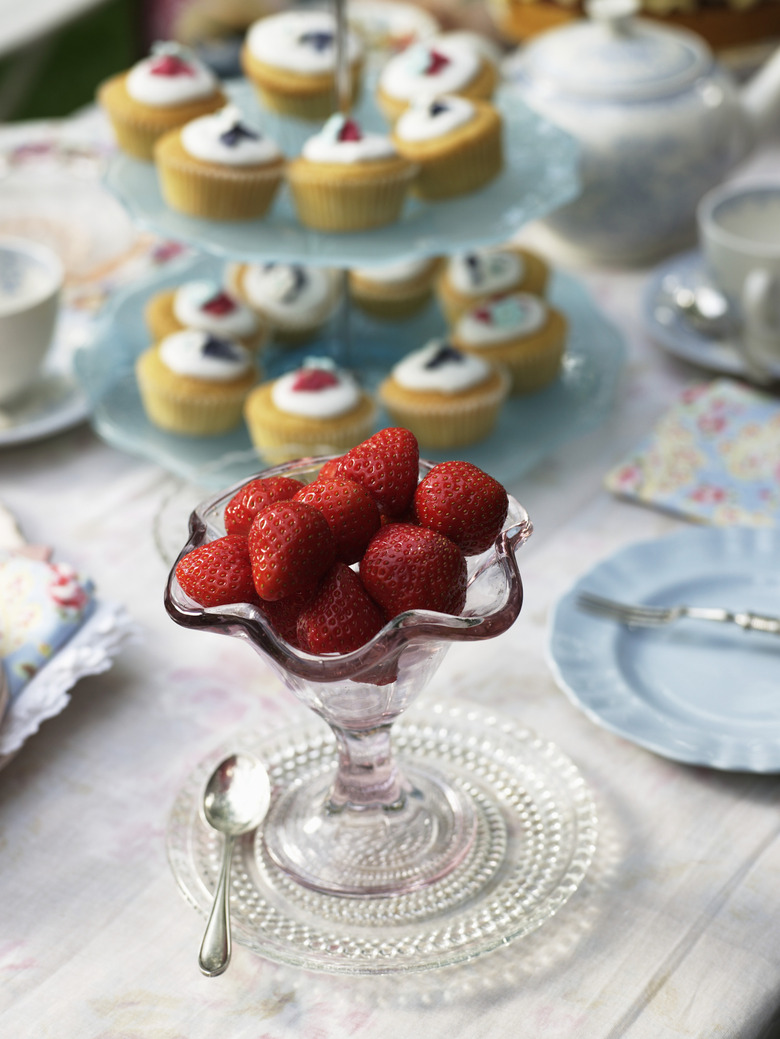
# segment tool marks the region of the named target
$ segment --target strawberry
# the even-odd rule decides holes
[[[275,477],[257,478],[250,481],[237,492],[226,506],[224,512],[224,521],[227,534],[240,533],[247,534],[255,516],[269,505],[275,502],[289,499],[304,486],[300,481],[288,477],[276,476]]]
[[[313,601],[300,613],[297,630],[300,646],[314,654],[337,653],[342,654],[351,652],[368,642],[384,625],[384,615],[367,594],[358,575],[344,563],[338,561],[325,577]]]
[[[293,646],[300,647],[297,632],[298,619],[302,611],[312,600],[314,594],[310,589],[275,601],[269,601],[258,599],[258,606],[275,632]]]
[[[341,462],[341,456],[327,460],[322,466],[317,476],[316,480],[324,479],[328,479],[339,476],[339,466]]]
[[[230,534],[210,542],[205,543],[192,550],[176,564],[175,573],[180,586],[187,595],[205,608],[238,603],[257,603],[257,594],[253,582],[246,537],[242,535]]]
[[[401,427],[389,427],[380,431],[347,452],[339,462],[339,473],[361,484],[372,494],[382,512],[392,517],[400,516],[409,508],[418,479],[419,450],[416,438],[409,430]]]
[[[348,564],[358,561],[370,539],[380,526],[380,514],[375,501],[361,485],[352,480],[341,478],[325,478],[319,477],[316,482],[297,492],[293,500],[304,502],[313,506],[323,513],[336,540],[336,558]]]
[[[444,535],[425,527],[402,523],[383,526],[370,542],[360,563],[360,576],[367,593],[382,607],[388,620],[407,610],[422,609],[454,614],[459,614],[465,604],[467,577],[466,561],[460,549]]]
[[[463,461],[447,461],[434,466],[416,488],[413,505],[415,517],[421,525],[439,532],[454,542],[465,555],[476,555],[488,549],[499,535],[508,511],[508,494],[499,482],[471,463]]]
[[[335,540],[323,514],[308,504],[295,501],[281,501],[269,506],[254,518],[248,534],[249,553],[255,588],[262,599],[273,601],[315,589],[320,579],[330,568],[335,559]]]

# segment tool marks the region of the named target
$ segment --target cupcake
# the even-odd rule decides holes
[[[219,220],[241,220],[262,218],[269,209],[283,177],[285,160],[277,145],[256,128],[245,124],[236,106],[228,105],[214,113],[202,116],[162,136],[154,146],[154,157],[163,198],[171,208],[188,216]]]
[[[503,165],[502,121],[499,113],[489,102],[474,100],[453,95],[445,95],[434,99],[412,103],[401,115],[395,125],[391,140],[400,154],[418,165],[419,171],[412,188],[413,193],[428,201],[437,201],[469,193],[485,186],[500,173]]]
[[[436,449],[448,449],[474,443],[487,437],[493,430],[502,405],[509,393],[510,379],[505,369],[490,364],[480,356],[459,351],[445,340],[433,340],[421,349],[409,354],[393,367],[390,374],[380,385],[377,396],[395,424],[408,428],[416,437],[421,446]]]
[[[98,102],[105,111],[113,128],[119,148],[134,158],[152,161],[155,142],[163,135],[198,117],[225,106],[226,99],[214,74],[187,49],[173,42],[154,44],[150,56],[137,63],[128,71],[115,75],[100,85],[97,94]]]
[[[367,438],[372,431],[375,418],[375,406],[370,396],[359,387],[353,376],[325,358],[311,358],[301,367],[276,379],[262,383],[254,389],[246,400],[244,414],[254,447],[270,463],[279,463],[299,457],[342,453]]]
[[[453,324],[461,314],[493,296],[518,291],[543,295],[547,286],[549,271],[547,263],[537,254],[513,244],[507,244],[497,248],[483,248],[453,255],[441,269],[436,285],[436,292],[442,309],[449,323]]]
[[[288,168],[288,182],[300,223],[315,230],[331,232],[361,231],[388,225],[399,218],[410,184],[418,168],[398,154],[388,136],[374,133],[363,133],[357,122],[339,113],[331,117],[320,132],[306,141],[301,155],[290,162]]]
[[[267,331],[253,310],[230,294],[215,281],[205,280],[196,280],[154,294],[147,303],[144,312],[145,319],[153,340],[157,342],[168,335],[186,328],[193,328],[207,333],[219,339],[233,339],[250,349],[258,349],[263,343],[267,335]]]
[[[349,292],[352,299],[359,308],[374,317],[387,320],[400,320],[411,316],[425,307],[432,297],[433,282],[441,260],[435,257],[409,260],[350,270],[348,277]]]
[[[281,114],[305,120],[318,121],[326,118],[339,108],[335,80],[336,58],[336,23],[332,12],[315,10],[293,10],[267,16],[253,23],[248,31],[241,53],[241,63],[246,76],[256,89],[263,105]],[[359,38],[351,29],[346,35],[347,57],[349,63],[351,97],[354,102],[358,92],[364,52]]]
[[[231,291],[257,314],[262,323],[270,328],[276,341],[293,345],[305,342],[315,336],[333,316],[341,300],[340,274],[332,269],[273,263],[256,264],[235,263],[228,265],[226,278]]]
[[[235,341],[216,338],[203,331],[186,329],[167,336],[140,355],[136,363],[136,376],[143,406],[148,418],[152,424],[166,431],[194,436],[219,434],[235,428],[241,421],[244,401],[257,380],[258,374],[251,352]]]
[[[564,315],[537,296],[518,292],[486,301],[460,318],[452,331],[451,339],[454,346],[461,351],[477,355],[489,363],[505,365],[511,377],[511,393],[516,394],[530,393],[542,388],[555,380],[560,371],[565,348],[567,321]]]
[[[388,61],[380,74],[377,89],[377,104],[392,124],[412,102],[430,100],[437,96],[453,94],[475,99],[488,100],[492,97],[496,84],[496,71],[494,65],[475,47],[466,40],[441,36],[432,40],[416,43]]]

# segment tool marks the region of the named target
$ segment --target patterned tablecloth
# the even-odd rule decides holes
[[[93,578],[102,596],[124,605],[142,629],[142,638],[103,675],[82,679],[65,711],[45,724],[0,775],[0,974],[0,1035],[60,1039],[346,1039],[355,1035],[372,1039],[525,1036],[541,1039],[666,1039],[674,1037],[740,1039],[769,1035],[780,988],[780,790],[777,777],[726,773],[667,761],[595,726],[557,689],[544,656],[549,609],[575,578],[622,545],[684,528],[687,521],[616,498],[604,488],[603,478],[641,442],[684,388],[702,382],[702,373],[661,352],[640,330],[637,304],[647,271],[581,273],[597,303],[625,334],[629,354],[616,407],[598,429],[561,448],[511,489],[529,510],[537,529],[521,556],[527,598],[518,624],[493,643],[453,648],[424,696],[431,700],[457,697],[501,712],[558,744],[578,764],[598,803],[600,838],[594,864],[581,888],[555,918],[529,937],[461,968],[387,979],[316,975],[273,964],[237,945],[229,972],[211,981],[198,974],[197,955],[204,921],[180,898],[165,856],[165,823],[177,790],[195,765],[238,730],[278,728],[301,717],[301,709],[245,644],[177,628],[164,613],[161,594],[168,570],[155,547],[152,520],[174,484],[162,469],[104,445],[85,425],[45,441],[6,449],[0,460],[0,495],[32,542],[56,544],[59,555]]]

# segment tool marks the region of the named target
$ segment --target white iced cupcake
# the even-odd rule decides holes
[[[174,42],[161,42],[153,45],[151,55],[141,60],[128,71],[116,75],[103,82],[98,88],[97,99],[109,118],[120,149],[135,158],[152,161],[155,142],[163,135],[197,117],[221,108],[227,102],[218,80],[208,67],[189,50]]]
[[[556,379],[560,372],[565,349],[568,323],[564,315],[539,297],[526,293],[513,293],[485,301],[461,316],[451,333],[452,343],[460,350],[480,357],[489,363],[505,366],[511,375],[513,394],[530,393],[545,387]]]
[[[330,232],[362,231],[387,225],[398,219],[411,183],[417,172],[417,167],[399,155],[388,135],[364,132],[355,120],[338,113],[330,118],[320,132],[305,141],[301,155],[289,162],[287,176],[298,218],[302,224],[315,230]]]
[[[234,339],[251,349],[260,348],[267,336],[267,331],[254,311],[215,281],[207,279],[198,279],[154,294],[147,303],[144,310],[145,319],[153,340],[158,341],[168,335],[186,328],[201,330],[219,338]]]
[[[244,411],[247,425],[255,448],[269,463],[278,463],[304,456],[341,453],[361,442],[371,434],[375,418],[375,406],[371,397],[360,387],[352,374],[340,368],[327,358],[310,358],[303,366],[280,377],[260,384],[247,398]]]
[[[340,277],[333,269],[278,263],[254,264],[235,263],[228,265],[226,276],[230,290],[257,314],[262,323],[271,329],[274,336],[279,342],[295,344],[303,342],[315,336],[333,316],[341,300]]]
[[[154,156],[163,198],[170,207],[189,216],[220,220],[256,219],[263,217],[271,205],[284,175],[285,159],[277,144],[257,127],[246,122],[236,106],[228,105],[217,112],[196,119],[164,135],[155,145]]]
[[[330,11],[314,10],[292,10],[264,17],[250,26],[241,54],[242,66],[247,77],[254,86],[263,105],[284,115],[311,121],[325,119],[339,108],[335,80],[336,56],[336,25],[334,16]],[[357,98],[363,61],[363,46],[358,35],[349,29],[346,39],[352,101]]]
[[[441,261],[437,258],[425,257],[350,270],[348,279],[350,296],[361,309],[375,317],[386,320],[399,320],[409,317],[425,307],[432,297],[433,282]]]
[[[216,338],[203,331],[185,329],[169,335],[140,355],[136,363],[136,373],[139,391],[147,417],[156,426],[167,431],[189,435],[213,435],[229,431],[241,423],[244,400],[257,381],[258,371],[252,353],[236,341]]]
[[[504,369],[490,364],[481,357],[459,351],[446,339],[431,341],[422,348],[407,355],[393,367],[390,374],[381,384],[378,391],[379,400],[395,424],[409,428],[422,446],[434,449],[446,449],[470,444],[482,440],[493,432],[501,407],[509,392],[510,378]]]

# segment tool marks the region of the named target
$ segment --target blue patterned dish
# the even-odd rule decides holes
[[[146,418],[135,383],[134,360],[149,344],[142,307],[151,294],[193,278],[221,278],[223,264],[211,256],[173,265],[115,298],[93,343],[76,356],[76,370],[94,404],[92,422],[99,436],[118,448],[150,458],[183,477],[207,486],[224,486],[264,467],[254,453],[245,427],[218,437],[187,437],[166,433],[153,427]],[[551,302],[567,314],[571,326],[562,376],[542,392],[507,401],[494,434],[460,454],[509,484],[570,438],[598,425],[611,409],[624,354],[622,338],[594,306],[584,286],[571,277],[556,272],[551,288]],[[323,353],[356,370],[368,389],[374,389],[389,367],[409,349],[445,332],[445,324],[435,304],[414,320],[380,324],[355,311],[349,316],[354,359],[342,342],[342,315],[338,315],[321,340],[296,349],[285,348],[264,350],[262,363],[268,376],[274,377],[297,366],[306,356]],[[425,452],[433,461],[444,460],[446,453]]]
[[[742,608],[772,614],[780,613],[780,530],[733,527],[688,529],[661,539],[636,543],[620,550],[579,579],[554,607],[549,624],[548,659],[558,686],[593,722],[668,759],[720,769],[764,773],[780,772],[780,638],[731,627],[685,620],[657,629],[633,629],[584,612],[575,605],[578,593],[585,590],[617,600],[652,605],[681,603]]]
[[[529,110],[516,95],[502,94],[497,102],[504,118],[505,170],[483,190],[439,204],[409,201],[400,221],[378,232],[326,234],[309,230],[298,223],[288,192],[283,189],[265,219],[250,221],[211,221],[183,216],[168,207],[162,199],[154,166],[119,154],[111,161],[106,178],[107,187],[123,202],[139,225],[230,259],[267,260],[349,267],[422,256],[446,254],[458,249],[503,242],[528,221],[540,217],[577,196],[580,189],[578,147],[572,137]],[[259,123],[289,157],[298,153],[304,140],[318,127],[261,111],[250,86],[243,81],[227,86],[233,100],[254,123]],[[366,129],[380,130],[384,124],[368,89],[356,115]]]

